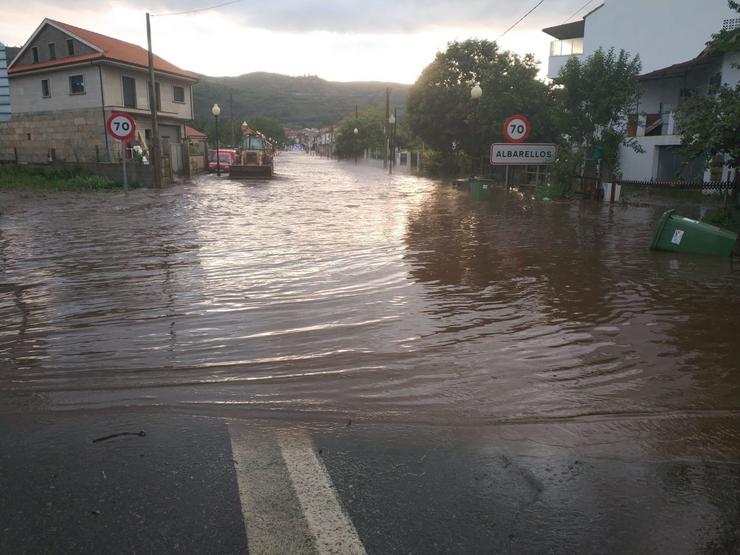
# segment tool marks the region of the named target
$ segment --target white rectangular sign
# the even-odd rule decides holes
[[[519,144],[511,143],[496,143],[491,145],[490,156],[490,161],[492,165],[534,165],[551,164],[555,162],[557,155],[557,145],[548,143],[523,143]]]

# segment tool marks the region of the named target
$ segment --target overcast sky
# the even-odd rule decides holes
[[[366,0],[361,2],[354,0],[243,0],[234,4],[190,15],[157,16],[152,19],[153,47],[157,54],[185,69],[210,75],[237,75],[254,71],[266,71],[291,75],[316,74],[325,79],[341,81],[377,80],[413,83],[422,70],[449,41],[476,38],[494,40],[540,0]],[[27,40],[45,16],[146,47],[145,12],[164,14],[222,3],[227,0],[96,1],[82,0],[66,3],[37,0],[25,0],[4,6],[0,27],[0,42],[17,47]],[[578,18],[602,2],[598,0],[545,0],[540,7],[499,41],[503,47],[521,54],[532,52],[546,65],[550,38],[540,31],[544,27],[562,23],[572,16]]]

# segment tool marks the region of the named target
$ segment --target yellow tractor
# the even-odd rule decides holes
[[[236,159],[230,168],[230,179],[271,178],[273,174],[273,166],[274,146],[264,135],[250,128],[246,121],[241,124],[242,138],[237,153]]]

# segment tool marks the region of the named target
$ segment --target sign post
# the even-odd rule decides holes
[[[532,127],[527,117],[520,114],[509,116],[505,121],[503,128],[503,136],[507,143],[496,143],[491,145],[490,156],[490,165],[505,165],[505,185],[508,190],[509,182],[509,165],[532,165],[537,166],[536,183],[539,184],[539,166],[554,163],[557,153],[557,145],[548,143],[525,143],[531,132]]]
[[[123,175],[124,189],[128,192],[128,181],[126,163],[126,141],[130,140],[135,135],[136,129],[136,123],[130,115],[120,112],[112,113],[108,119],[106,125],[107,132],[115,139],[121,141],[121,149],[123,168]]]

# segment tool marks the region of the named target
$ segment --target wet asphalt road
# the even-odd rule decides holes
[[[0,553],[356,553],[343,542],[355,534],[366,553],[734,553],[740,544],[738,498],[740,475],[736,462],[703,460],[686,452],[676,456],[647,454],[628,440],[593,441],[601,432],[599,423],[527,424],[481,428],[329,422],[303,423],[199,417],[159,412],[122,411],[117,413],[3,417],[0,432]],[[285,469],[294,457],[315,457],[329,481],[318,486]],[[346,512],[350,530],[338,539],[330,515]],[[93,443],[94,439],[125,431],[146,431],[146,436],[128,435]],[[637,420],[625,424],[639,437],[650,424]],[[312,462],[299,463],[297,473],[310,472]],[[329,489],[337,503],[322,501]],[[686,434],[701,433],[687,423]],[[322,502],[317,510],[311,499]]]

